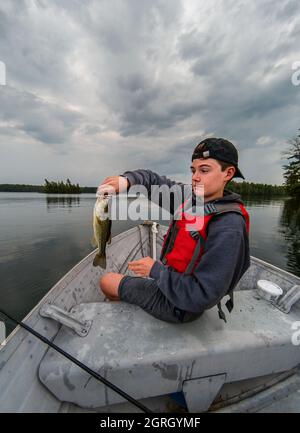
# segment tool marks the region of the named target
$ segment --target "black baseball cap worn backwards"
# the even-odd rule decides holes
[[[220,138],[207,138],[199,143],[194,150],[192,157],[192,162],[194,159],[205,158],[211,158],[223,161],[231,164],[237,169],[233,177],[238,177],[245,178],[238,167],[238,154],[237,150],[233,144],[227,140]]]

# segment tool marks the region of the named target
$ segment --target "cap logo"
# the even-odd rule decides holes
[[[208,158],[210,154],[210,152],[208,151],[204,151],[203,154],[203,158]]]

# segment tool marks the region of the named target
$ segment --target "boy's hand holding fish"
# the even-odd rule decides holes
[[[127,178],[123,176],[109,176],[111,177],[106,177],[100,185],[97,190],[96,195],[100,201],[98,205],[98,209],[104,206],[103,202],[105,194],[113,195],[128,191],[129,183]],[[109,230],[103,230],[103,222],[99,222],[99,218],[94,218],[95,224],[94,222],[95,239],[99,238],[103,242],[98,242],[99,246],[100,254],[97,254],[95,261],[96,262],[98,258],[99,265],[106,268],[106,263],[103,264],[105,256],[105,248],[108,236],[110,236],[110,224],[109,226]],[[128,263],[128,268],[136,274],[136,275],[144,277],[148,277],[151,269],[155,261],[150,257],[146,257],[141,259],[134,261]],[[102,262],[99,262],[99,257],[101,258]],[[105,236],[102,235],[103,231],[105,232]],[[102,228],[99,231],[99,225]]]
[[[96,196],[98,197],[103,195],[106,194],[110,194],[114,195],[119,193],[126,192],[128,188],[129,184],[129,183],[126,177],[122,176],[109,176],[111,177],[106,177],[102,183],[100,185],[97,190]]]

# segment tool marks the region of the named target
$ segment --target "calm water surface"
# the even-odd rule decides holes
[[[95,199],[94,194],[84,194],[77,196],[48,196],[37,193],[0,193],[0,307],[19,319],[23,318],[65,273],[93,249],[91,245],[92,231],[92,216]],[[250,254],[300,276],[300,204],[290,199],[246,200],[245,203],[251,218],[250,243]],[[113,236],[137,224],[138,222],[113,221]]]

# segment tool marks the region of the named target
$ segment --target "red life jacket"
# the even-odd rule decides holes
[[[170,225],[162,247],[161,256],[161,261],[170,266],[179,272],[192,273],[194,269],[200,261],[204,251],[205,243],[207,236],[207,228],[210,221],[214,215],[218,215],[227,212],[236,212],[241,214],[245,217],[247,233],[249,234],[249,215],[242,203],[229,202],[227,203],[209,203],[204,205],[204,216],[194,216],[184,211],[184,205],[180,206],[179,211],[175,214],[179,216],[179,219],[173,219]],[[199,230],[190,230],[192,225],[199,228]],[[199,251],[195,251],[198,243],[200,239],[200,244]]]
[[[205,244],[207,237],[207,230],[210,220],[216,215],[227,212],[236,212],[242,215],[245,219],[247,232],[249,236],[250,225],[249,214],[242,203],[234,202],[226,203],[210,203],[204,204],[204,216],[197,216],[189,214],[185,209],[185,203],[179,207],[176,213],[176,217],[171,222],[163,243],[160,259],[162,263],[172,267],[172,268],[181,273],[192,274],[195,268],[200,262],[205,249]],[[229,292],[231,300],[226,305],[230,312],[233,307],[233,294]],[[226,321],[225,315],[222,310],[219,302],[219,317]],[[192,225],[197,229],[191,230]]]

